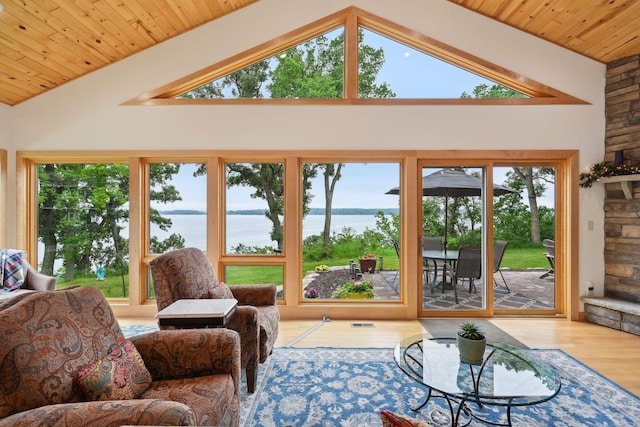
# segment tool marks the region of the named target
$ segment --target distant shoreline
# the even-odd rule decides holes
[[[394,214],[399,214],[399,209],[395,208],[384,208],[380,209],[370,208],[339,208],[335,209],[332,209],[332,215],[374,215],[380,211],[382,211],[385,215]],[[206,212],[197,210],[172,210],[168,211],[158,211],[164,215],[206,215]],[[265,210],[257,209],[252,209],[250,210],[233,210],[227,211],[227,215],[264,215]],[[320,208],[312,208],[308,215],[324,215],[325,213],[324,209]]]

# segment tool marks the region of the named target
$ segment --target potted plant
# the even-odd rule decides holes
[[[363,273],[375,273],[376,263],[377,258],[375,254],[371,253],[363,255],[359,257],[359,261],[360,271]]]
[[[369,281],[365,280],[357,280],[355,279],[341,285],[334,291],[332,295],[334,298],[347,299],[370,299],[374,297],[374,293],[373,286]]]
[[[460,358],[463,363],[476,364],[482,364],[484,354],[486,347],[486,338],[478,325],[472,322],[465,322],[461,324],[457,333],[457,344],[460,354]]]

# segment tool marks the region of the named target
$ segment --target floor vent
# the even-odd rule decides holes
[[[356,328],[373,328],[375,327],[374,323],[353,323],[352,322],[351,327]]]

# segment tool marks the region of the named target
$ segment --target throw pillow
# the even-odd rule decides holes
[[[152,381],[151,375],[145,366],[141,356],[131,341],[126,340],[110,350],[107,356],[81,369],[75,376],[75,380],[89,400],[127,400],[140,397],[149,387]]]
[[[382,410],[380,415],[382,422],[382,427],[431,427],[430,425],[418,420],[400,415],[387,410]]]
[[[20,289],[24,282],[24,251],[12,249],[0,249],[0,270],[3,282],[3,291],[8,292],[12,292]]]
[[[226,283],[222,282],[218,282],[209,288],[208,292],[211,299],[230,299],[234,298],[232,291]]]

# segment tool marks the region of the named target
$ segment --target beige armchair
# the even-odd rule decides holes
[[[76,287],[57,291],[45,291],[19,295],[0,304],[0,350],[2,389],[0,396],[0,425],[22,426],[43,425],[85,425],[89,419],[92,426],[149,425],[213,425],[238,426],[240,410],[240,345],[238,333],[227,329],[210,329],[171,331],[158,331],[130,338],[151,376],[149,387],[137,398],[121,400],[88,400],[76,380],[77,373],[92,364],[106,359],[126,341],[108,302],[97,289],[90,287]]]
[[[56,278],[54,277],[45,275],[40,273],[35,269],[25,260],[23,269],[24,275],[24,282],[19,290],[5,294],[0,294],[0,301],[8,299],[20,294],[29,293],[36,291],[55,290],[56,284]]]
[[[280,316],[276,303],[276,285],[238,285],[230,287],[234,298],[238,300],[238,306],[228,327],[240,333],[242,350],[241,365],[245,370],[248,392],[252,393],[255,389],[258,364],[263,363],[272,352],[278,333],[278,327]],[[210,298],[209,290],[219,284],[212,266],[204,252],[196,248],[185,248],[165,253],[152,260],[150,264],[158,312],[179,299],[195,299]]]

